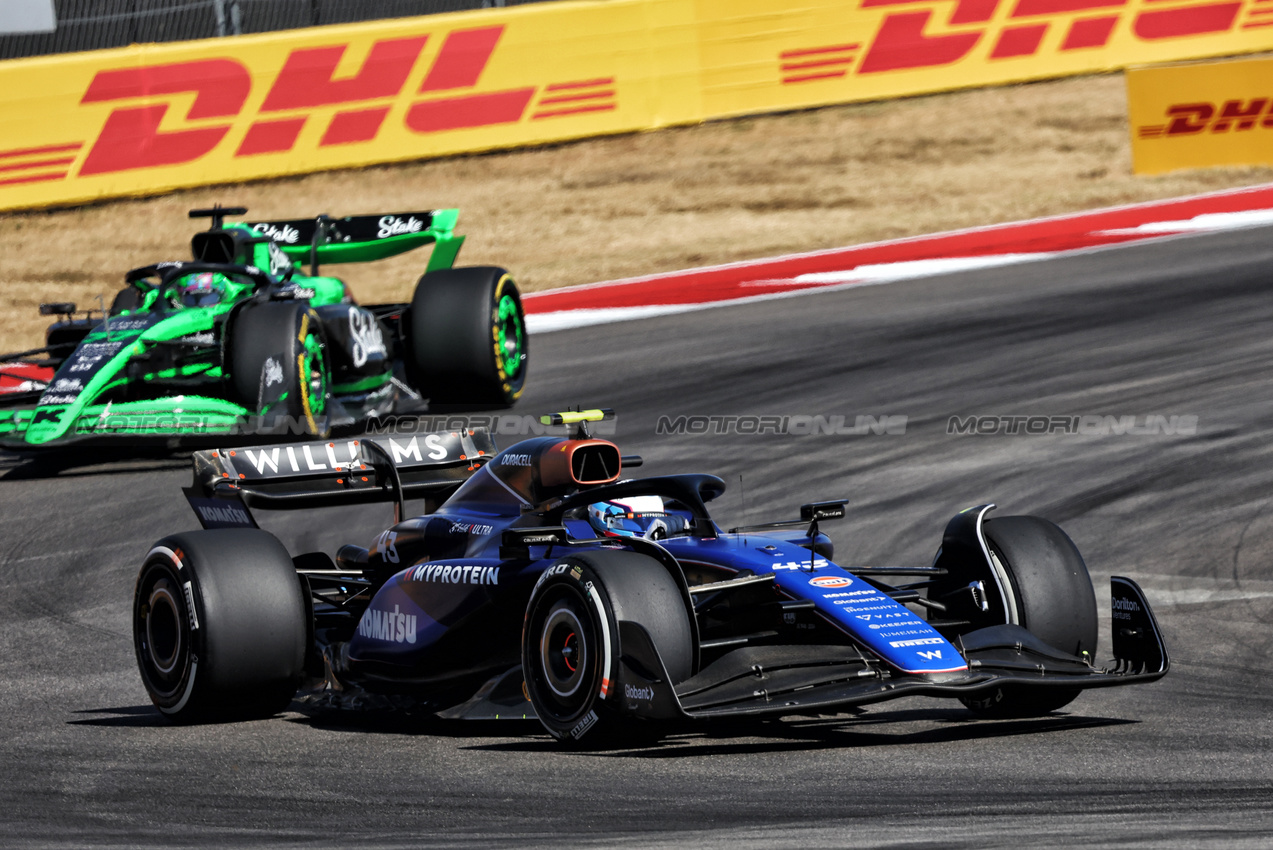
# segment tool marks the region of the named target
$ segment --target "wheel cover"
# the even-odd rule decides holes
[[[585,630],[576,613],[562,602],[550,612],[541,631],[540,642],[540,661],[545,674],[545,682],[557,697],[568,700],[580,690],[589,658],[586,638],[582,637]]]
[[[532,700],[542,720],[561,725],[573,723],[592,706],[597,693],[601,659],[596,628],[588,600],[575,588],[560,585],[538,599],[530,616],[528,636],[536,642],[527,646],[527,685],[532,694]]]
[[[152,589],[145,619],[146,648],[151,663],[161,675],[170,676],[176,668],[184,647],[180,624],[180,615],[171,584],[165,580],[157,583]]]
[[[319,429],[315,421],[315,417],[321,417],[325,411],[327,395],[327,377],[322,342],[316,334],[309,333],[304,336],[303,347],[297,356],[297,378],[301,394],[302,410],[311,433],[318,433]],[[301,327],[306,328],[307,322]]]
[[[497,365],[508,380],[516,380],[523,368],[525,359],[525,334],[524,321],[516,298],[507,293],[501,296],[497,305],[495,326]]]
[[[191,659],[191,649],[186,602],[174,576],[162,568],[149,570],[143,582],[134,613],[134,632],[138,658],[145,682],[154,695],[162,699],[172,698],[181,690]]]

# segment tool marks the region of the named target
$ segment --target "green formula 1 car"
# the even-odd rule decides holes
[[[464,237],[453,232],[458,210],[244,223],[224,221],[226,216],[245,216],[245,208],[191,210],[191,218],[211,218],[211,228],[192,237],[193,261],[164,262],[131,271],[110,309],[76,320],[74,304],[43,304],[41,314],[62,316],[48,329],[45,348],[0,356],[0,363],[42,365],[53,371],[45,386],[0,395],[0,446],[24,451],[76,441],[130,437],[182,442],[202,436],[325,434],[375,417],[455,406],[489,408],[510,406],[521,395],[527,371],[527,337],[518,288],[505,270],[494,267],[452,267]],[[342,280],[318,273],[321,264],[377,261],[430,243],[434,249],[409,303],[357,305]]]

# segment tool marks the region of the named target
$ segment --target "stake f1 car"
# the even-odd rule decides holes
[[[585,430],[600,411],[554,415],[557,422],[579,421],[575,436],[532,438],[497,453],[486,431],[198,452],[188,498],[205,528],[160,539],[145,558],[135,587],[134,644],[143,683],[161,713],[180,722],[270,715],[301,698],[338,706],[388,700],[453,717],[537,717],[554,737],[568,742],[605,730],[657,732],[673,721],[821,713],[911,695],[956,698],[979,715],[1040,716],[1066,705],[1084,689],[1155,681],[1168,672],[1168,655],[1147,600],[1131,579],[1113,578],[1112,663],[1097,666],[1097,610],[1085,562],[1060,527],[1034,516],[990,518],[991,504],[963,510],[948,523],[935,560],[928,566],[839,565],[819,524],[845,515],[845,501],[805,504],[800,520],[723,531],[711,520],[705,504],[725,490],[721,478],[699,473],[621,480],[621,469],[640,463]],[[398,519],[367,547],[347,544],[334,553],[289,553],[276,538],[256,527],[250,508],[307,508],[380,500],[397,502]],[[416,518],[400,519],[405,497],[424,497],[432,510]]]
[[[165,262],[133,270],[106,314],[74,320],[75,304],[41,304],[41,314],[64,316],[48,329],[46,348],[0,356],[7,392],[0,394],[0,446],[28,450],[92,438],[198,436],[252,432],[325,434],[333,427],[418,408],[420,402],[490,407],[510,405],[520,396],[526,376],[527,339],[518,289],[505,270],[493,267],[452,268],[464,237],[453,233],[457,210],[227,224],[224,216],[246,214],[246,208],[191,210],[190,217],[211,217],[211,228],[192,237],[193,261]],[[319,273],[320,264],[380,260],[430,243],[434,248],[410,302],[358,306],[343,281]],[[308,261],[309,274],[303,274],[294,263]]]

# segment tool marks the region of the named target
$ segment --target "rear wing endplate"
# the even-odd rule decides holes
[[[195,452],[193,456],[193,483],[183,491],[204,528],[257,527],[250,510],[254,507],[284,510],[382,502],[396,502],[396,519],[400,519],[406,498],[424,498],[438,502],[448,497],[484,463],[495,454],[496,448],[487,428],[473,430],[272,445]]]
[[[333,218],[324,215],[306,219],[248,222],[251,228],[274,241],[291,260],[303,262],[334,263],[368,262],[387,258],[431,243],[435,245],[427,267],[429,271],[451,267],[464,240],[463,236],[453,233],[459,215],[457,209],[428,210]]]

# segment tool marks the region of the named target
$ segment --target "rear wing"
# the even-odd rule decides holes
[[[198,451],[193,454],[193,483],[182,491],[204,528],[257,527],[250,509],[254,507],[285,510],[393,501],[396,505],[396,521],[401,519],[406,498],[424,498],[435,503],[446,499],[497,451],[488,430],[480,428],[471,430]]]
[[[426,211],[404,212],[334,218],[323,215],[307,219],[247,222],[252,229],[274,241],[291,260],[311,263],[348,263],[380,260],[432,243],[434,248],[426,269],[432,271],[452,266],[465,237],[453,232],[459,215],[457,208]]]

